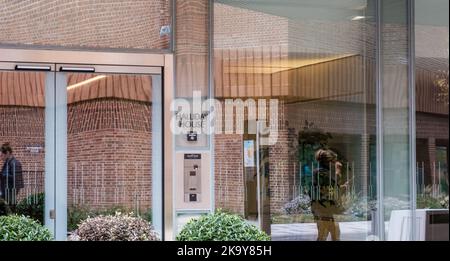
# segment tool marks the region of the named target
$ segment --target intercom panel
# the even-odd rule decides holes
[[[201,202],[202,188],[202,179],[201,175],[202,171],[202,165],[201,167],[202,159],[201,154],[185,154],[184,157],[183,171],[184,187],[184,202],[188,203]]]

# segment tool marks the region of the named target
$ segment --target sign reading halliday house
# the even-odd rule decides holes
[[[180,147],[207,147],[208,143],[208,134],[196,131],[197,130],[201,130],[207,124],[206,122],[209,112],[202,112],[201,114],[195,113],[184,113],[181,111],[175,114],[178,131],[176,135],[176,145]]]

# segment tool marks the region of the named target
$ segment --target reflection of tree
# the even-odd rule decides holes
[[[320,129],[315,126],[312,122],[305,121],[305,125],[299,133],[298,138],[299,152],[298,150],[299,156],[299,161],[304,163],[307,162],[314,162],[314,153],[320,148],[328,148],[328,140],[333,138],[330,133],[325,133]]]
[[[447,105],[449,105],[449,70],[442,70],[437,72],[436,79],[435,78],[434,83],[439,89],[438,98],[438,102],[442,102],[446,104]]]
[[[301,169],[302,177],[301,183],[308,189],[311,185],[312,173],[316,163],[314,156],[316,151],[321,148],[328,148],[328,143],[329,139],[332,139],[332,135],[327,132],[323,132],[322,130],[315,126],[315,124],[306,120],[305,125],[298,135],[298,146],[297,153],[298,161],[301,165]]]
[[[347,163],[348,161],[338,149],[330,146],[329,141],[334,138],[331,133],[325,132],[321,129],[315,126],[315,124],[306,120],[305,125],[298,135],[298,140],[297,155],[298,161],[301,165],[302,179],[302,185],[308,188],[311,186],[311,181],[313,169],[317,167],[317,163],[315,159],[315,152],[319,149],[330,149],[338,154],[338,160],[342,163]],[[342,178],[347,178],[347,174],[345,168],[342,172]]]

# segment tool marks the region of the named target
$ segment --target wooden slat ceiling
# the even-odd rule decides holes
[[[152,89],[152,84],[150,76],[140,75],[104,75],[106,76],[95,74],[68,74],[68,102],[69,104],[82,101],[101,98],[117,98],[137,101],[150,102],[152,95],[151,91]],[[71,86],[78,86],[72,89]],[[93,81],[90,79],[96,79]]]
[[[249,52],[238,52],[236,57],[230,57],[230,52],[220,50],[215,59],[215,97],[219,99],[224,98],[267,98],[280,97],[292,102],[310,100],[328,100],[348,102],[363,102],[371,104],[375,104],[375,96],[373,68],[373,63],[364,62],[361,56],[353,56],[287,70],[272,72],[257,69],[252,63],[260,63],[262,55],[249,54]],[[150,102],[152,98],[152,84],[150,76],[132,75],[106,75],[102,78],[97,74],[68,74],[68,104],[82,101],[103,98],[116,98],[146,102]],[[0,72],[0,106],[16,106],[45,107],[45,80],[46,74],[41,72]],[[432,72],[419,68],[416,73],[417,85],[417,109],[422,112],[448,114],[448,105],[437,102],[439,90],[433,83],[437,76]],[[394,103],[407,99],[407,94],[399,92],[402,88],[393,88],[389,94]],[[178,86],[180,96],[192,97],[193,85],[188,88],[189,84],[185,83]],[[390,80],[393,85],[398,81],[400,85],[405,79],[393,75],[395,79]],[[280,55],[267,60],[272,61],[281,60]],[[243,54],[244,60],[237,58]],[[73,89],[69,87],[79,85]],[[280,61],[280,67],[284,67]],[[365,72],[360,68],[366,68]]]
[[[262,98],[281,97],[298,100],[327,99],[354,102],[361,102],[365,99],[364,94],[369,78],[373,76],[368,68],[366,75],[363,69],[369,66],[363,66],[365,62],[361,56],[356,55],[320,61],[298,67],[290,68],[290,63],[288,55],[280,50],[255,50],[238,51],[220,50],[215,50],[215,93],[217,98]],[[370,101],[375,101],[375,97],[370,97]],[[374,90],[372,85],[368,90]]]
[[[104,75],[106,76],[91,74],[68,74],[68,104],[83,101],[102,98],[115,98],[146,102],[151,102],[152,96],[152,82],[150,76],[140,75]],[[0,71],[0,105],[7,106],[18,106],[41,107],[45,107],[45,86],[46,74],[39,72],[12,72]]]
[[[273,49],[254,48],[250,50],[242,50],[216,49],[214,53],[214,87],[215,97],[224,99],[229,98],[235,99],[258,98],[279,98],[291,102],[309,101],[320,100],[370,104],[374,105],[376,100],[375,79],[375,64],[373,60],[357,55],[336,58],[295,68],[286,69],[290,64],[288,55],[280,50]],[[449,110],[446,104],[438,101],[438,89],[434,83],[436,76],[433,72],[419,68],[416,69],[417,111],[449,115]],[[385,89],[385,107],[394,108],[400,106],[407,106],[408,95],[402,87],[407,81],[404,66],[392,66],[386,73],[384,83],[393,87]]]
[[[43,107],[45,103],[44,97],[45,89],[45,73],[27,72],[10,72],[0,71],[0,105],[16,105],[20,106]]]

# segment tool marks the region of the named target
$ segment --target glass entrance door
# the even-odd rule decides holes
[[[56,219],[56,240],[65,240],[75,232],[84,219],[101,215],[115,215],[119,213],[138,216],[152,223],[158,233],[162,235],[162,188],[162,104],[161,67],[141,67],[56,65],[56,145],[55,205]]]
[[[124,215],[138,216],[150,222],[161,239],[171,237],[171,197],[163,198],[163,154],[166,150],[165,159],[170,160],[170,139],[163,140],[163,127],[169,125],[168,116],[163,124],[164,103],[163,96],[162,69],[165,71],[166,100],[171,96],[172,60],[171,55],[44,50],[0,49],[0,163],[1,179],[0,216],[12,214],[26,215],[46,226],[56,240],[70,240],[81,223],[89,217],[101,215],[114,215],[118,212]],[[164,186],[167,193],[171,192],[170,174]],[[170,173],[170,166],[166,165],[167,173]],[[163,150],[164,143],[169,149]],[[166,217],[163,223],[163,213]]]
[[[52,188],[54,168],[54,141],[52,137],[54,128],[54,111],[55,79],[54,64],[32,64],[0,62],[0,144],[1,148],[0,157],[0,216],[14,214],[27,216],[41,224],[45,224],[51,231],[55,231],[55,221],[48,215],[44,215],[46,208],[52,209],[54,205],[53,193],[45,195],[46,189]]]

